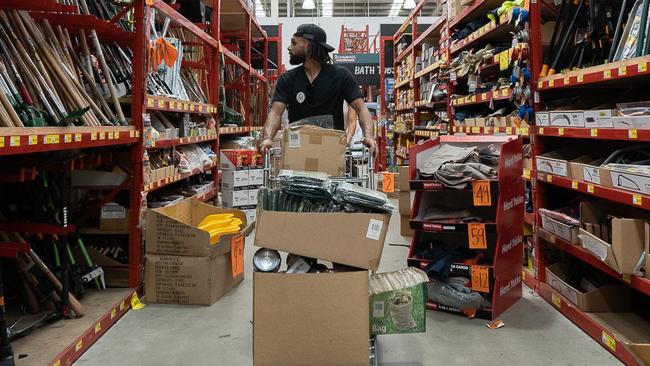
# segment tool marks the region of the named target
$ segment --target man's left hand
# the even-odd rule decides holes
[[[366,137],[362,140],[362,144],[366,146],[370,151],[370,152],[375,160],[376,159],[378,155],[378,149],[375,140],[371,138],[367,137]]]

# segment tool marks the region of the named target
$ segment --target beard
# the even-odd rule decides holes
[[[295,55],[290,55],[290,59],[289,61],[291,65],[299,65],[304,63],[305,61],[305,55],[299,55],[293,54]]]

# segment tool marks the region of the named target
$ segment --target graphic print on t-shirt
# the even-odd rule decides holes
[[[296,100],[300,103],[302,104],[305,100],[305,95],[302,91],[296,94]]]

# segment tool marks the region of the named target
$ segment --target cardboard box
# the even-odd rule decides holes
[[[565,177],[570,178],[572,177],[571,173],[570,162],[581,163],[593,161],[593,157],[584,154],[584,149],[577,147],[572,147],[564,149],[551,151],[536,157],[536,167],[538,171]],[[576,165],[573,170],[582,174],[580,167]]]
[[[546,276],[548,284],[569,300],[579,308],[587,312],[606,312],[625,311],[631,307],[633,292],[629,286],[623,285],[606,285],[586,292],[582,292],[568,284],[568,280],[570,276],[570,267],[569,263],[559,262],[550,266],[546,267]]]
[[[405,215],[410,215],[412,206],[415,196],[415,192],[405,192],[401,191],[399,194],[399,199],[398,203],[399,209],[399,213]]]
[[[102,206],[100,214],[100,219],[99,228],[103,231],[118,231],[122,230],[127,231],[129,230],[129,213],[127,208],[116,203],[111,202]]]
[[[253,150],[243,149],[221,149],[220,152],[219,164],[219,168],[223,170],[235,170],[248,169],[251,163],[254,158],[253,155],[257,153]]]
[[[650,175],[646,172],[642,172],[634,168],[627,169],[623,170],[621,169],[609,168],[610,172],[612,187],[646,194],[650,194]]]
[[[594,313],[588,314],[592,318],[605,329],[607,329],[609,334],[615,335],[616,347],[624,347],[630,350],[636,356],[639,365],[650,365],[650,323],[646,309],[641,309],[637,307],[632,307],[625,312],[614,312]],[[607,340],[603,335],[603,341]]]
[[[593,202],[581,202],[580,207],[580,217],[581,225],[579,238],[583,248],[591,253],[620,274],[632,274],[645,248],[645,222],[650,216],[628,207],[600,204]],[[584,229],[586,224],[598,225],[607,219],[608,215],[615,216],[611,221],[611,242],[600,237]]]
[[[390,214],[342,213],[302,213],[267,211],[258,206],[258,219],[255,237],[255,244],[267,248],[329,261],[359,268],[376,270],[379,264],[391,216]]]
[[[584,119],[586,128],[614,128],[613,119],[617,114],[617,110],[607,109],[602,110],[588,110],[584,111]]]
[[[634,128],[641,129],[646,129],[650,128],[650,116],[624,116],[622,117],[616,116],[612,118],[614,128],[625,129],[630,129]]]
[[[257,205],[258,203],[258,196],[259,188],[254,188],[256,189],[249,189],[248,192],[248,205]]]
[[[474,118],[466,118],[464,121],[465,126],[472,127],[472,126],[476,126],[476,119]]]
[[[254,273],[253,290],[253,362],[255,366],[278,365],[288,366],[299,365],[367,365],[369,361],[369,338],[368,275],[367,271],[351,271],[353,272],[309,274]]]
[[[252,186],[262,186],[264,183],[264,170],[262,169],[250,169],[249,172],[249,185]]]
[[[407,237],[412,236],[414,235],[414,231],[410,226],[410,215],[401,215],[400,218],[400,231],[401,235]]]
[[[475,125],[478,126],[483,127],[487,125],[487,118],[483,117],[479,117],[475,118]]]
[[[602,186],[611,187],[612,185],[610,169],[600,166],[603,160],[599,158],[599,160],[588,163],[582,163],[582,169],[583,171],[582,178],[585,182],[597,184]]]
[[[577,110],[569,110],[567,111],[551,111],[549,114],[550,122],[550,126],[555,127],[585,127],[584,116],[583,111]]]
[[[384,334],[422,333],[426,332],[426,283],[419,284],[403,289],[374,294],[370,296],[370,332],[375,335]],[[399,304],[395,304],[394,300],[398,295],[407,293],[411,300],[411,303]],[[400,320],[399,311],[404,311],[410,315],[410,319],[406,318],[402,315]]]
[[[401,192],[410,191],[410,178],[409,171],[410,167],[408,166],[398,166],[399,178],[399,184],[400,190]]]
[[[105,282],[107,287],[123,287],[121,288],[129,287],[129,275],[128,264],[124,264],[114,259],[103,254],[92,247],[87,247],[86,250],[94,264],[102,268],[104,275]],[[85,258],[78,247],[73,249],[73,253],[75,258],[78,263],[85,263]]]
[[[645,249],[646,255],[645,270],[646,278],[650,279],[650,226],[647,222],[644,226],[645,228]]]
[[[324,172],[332,176],[342,176],[346,173],[345,164],[345,159],[346,145],[343,131],[324,129],[313,126],[303,126],[291,127],[285,130],[283,138],[283,147],[282,151],[283,169],[303,171],[317,171]]]
[[[247,209],[242,211],[245,213],[247,219],[247,223],[250,225],[254,223],[255,223],[257,215],[257,210],[255,209]]]
[[[223,171],[221,175],[221,185],[222,189],[231,189],[245,187],[249,186],[250,181],[249,170],[245,169],[246,170],[235,170]]]
[[[535,122],[536,126],[543,127],[551,126],[550,125],[550,113],[548,112],[536,112],[535,115]]]
[[[209,233],[196,227],[207,215],[214,214],[230,213],[243,221],[242,228],[247,227],[246,215],[240,210],[219,208],[199,201],[193,198],[189,198],[172,205],[161,208],[148,210],[146,216],[147,229],[145,235],[145,253],[205,257],[211,255],[211,250],[214,246],[210,244],[210,237]],[[229,243],[234,235],[222,235],[220,242]]]
[[[574,244],[578,243],[578,234],[579,228],[575,226],[568,225],[552,218],[547,216],[540,212],[540,215],[542,223],[542,227],[557,236],[570,242]]]
[[[227,189],[222,191],[222,204],[224,207],[233,208],[248,206],[250,202],[249,190],[245,189],[241,190],[233,190]]]
[[[147,302],[152,303],[194,305],[211,305],[224,295],[245,278],[243,272],[236,277],[232,277],[231,250],[230,242],[225,241],[209,248],[206,256],[201,257],[151,254],[146,254],[145,263],[145,290]]]

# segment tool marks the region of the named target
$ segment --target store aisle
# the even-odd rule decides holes
[[[446,365],[466,365],[479,363],[485,365],[615,365],[621,363],[542,299],[524,286],[525,297],[501,317],[506,326],[497,330],[490,330],[485,325],[486,321],[478,319],[471,320],[455,315],[428,311],[427,334],[383,336],[379,337],[379,365],[405,366]],[[211,307],[149,305],[141,311],[130,311],[74,364],[87,366],[120,365],[252,365],[252,278],[249,265],[245,281]],[[399,215],[393,215],[380,270],[389,271],[405,267],[408,248],[389,244],[407,245],[408,239],[399,235]],[[252,257],[252,236],[247,239],[247,258]]]

